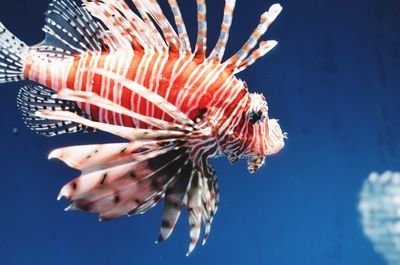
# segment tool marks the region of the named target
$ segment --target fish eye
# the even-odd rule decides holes
[[[260,110],[258,111],[253,111],[249,112],[248,117],[249,123],[252,124],[256,124],[265,120],[265,114]]]

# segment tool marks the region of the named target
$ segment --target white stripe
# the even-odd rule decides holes
[[[164,57],[162,62],[160,63],[162,64],[158,64],[159,66],[156,72],[152,74],[152,79],[151,83],[155,82],[155,93],[158,94],[159,94],[159,90],[160,82],[161,81],[163,77],[162,74],[165,67],[169,60],[169,53],[166,53],[162,56]],[[156,105],[152,104],[152,108],[151,113],[148,114],[152,116],[153,117],[155,117],[155,106]],[[156,81],[153,81],[154,78],[156,78]],[[150,128],[153,128],[153,126],[150,126]]]

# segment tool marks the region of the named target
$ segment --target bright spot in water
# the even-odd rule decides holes
[[[374,172],[365,181],[360,195],[359,210],[361,214],[361,221],[365,235],[373,242],[375,250],[381,254],[390,265],[400,265],[400,172],[395,172],[387,171],[380,175]]]

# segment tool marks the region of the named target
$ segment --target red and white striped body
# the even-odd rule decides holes
[[[248,157],[248,171],[254,173],[263,165],[266,156],[278,152],[284,145],[284,136],[277,121],[268,117],[268,107],[264,96],[249,92],[245,83],[236,78],[235,74],[244,70],[277,45],[276,41],[259,41],[283,8],[278,4],[273,5],[261,15],[259,24],[239,51],[223,62],[236,0],[226,0],[220,34],[216,46],[208,53],[207,46],[206,0],[196,0],[197,6],[198,29],[196,47],[192,49],[184,21],[176,0],[167,0],[174,16],[177,32],[173,27],[156,0],[132,0],[138,12],[134,12],[124,0],[84,0],[81,7],[72,0],[53,0],[49,5],[43,30],[46,34],[44,41],[37,45],[29,47],[13,35],[0,23],[0,83],[27,79],[43,85],[25,86],[19,92],[17,102],[27,126],[43,135],[51,136],[91,129],[100,130],[124,138],[128,142],[65,147],[52,151],[48,158],[58,158],[83,173],[62,188],[58,198],[66,197],[71,203],[67,209],[77,209],[99,214],[101,220],[108,220],[122,216],[143,213],[155,206],[161,199],[165,199],[159,242],[167,239],[171,234],[183,208],[187,205],[190,230],[190,242],[188,254],[192,252],[198,241],[202,222],[205,228],[203,245],[207,239],[214,216],[218,209],[219,194],[216,174],[209,162],[210,157],[225,154],[232,163],[243,157]]]
[[[252,137],[253,131],[244,131],[245,113],[247,113],[250,103],[250,95],[244,83],[236,78],[231,71],[223,65],[207,59],[203,60],[190,55],[183,56],[170,52],[160,53],[153,53],[126,49],[113,52],[100,53],[91,52],[72,58],[43,60],[34,50],[30,51],[25,67],[25,77],[30,80],[35,81],[56,91],[67,88],[77,91],[88,91],[93,92],[137,113],[147,116],[169,121],[172,121],[171,117],[147,100],[131,92],[130,90],[109,78],[93,72],[94,69],[101,69],[118,74],[141,85],[158,94],[176,106],[192,120],[206,115],[209,123],[213,125],[216,135],[220,137],[214,141],[222,142],[226,139],[233,139],[229,135],[245,135]],[[83,103],[79,106],[94,120],[110,124],[138,128],[147,128],[151,126],[127,116],[98,108],[98,107]],[[232,144],[232,142],[226,147],[237,147],[238,143]]]

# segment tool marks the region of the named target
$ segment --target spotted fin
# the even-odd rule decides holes
[[[164,201],[164,207],[159,239],[158,238],[157,243],[165,240],[169,238],[173,231],[181,213],[182,209],[185,205],[187,201],[187,192],[189,189],[189,185],[191,182],[192,175],[194,170],[192,164],[188,163],[187,165],[183,167],[180,173],[177,177],[177,180],[175,184],[170,186],[166,191],[166,195]]]
[[[204,234],[203,245],[205,244],[209,235],[214,216],[218,208],[219,198],[219,194],[216,176],[214,171],[207,161],[203,169],[196,167],[190,164],[183,168],[179,175],[177,176],[177,180],[174,185],[169,186],[166,193],[160,236],[157,242],[163,241],[169,238],[174,229],[183,207],[187,205],[190,233],[190,243],[187,255],[190,255],[196,246],[200,237],[201,229],[201,225],[204,224],[205,230]]]
[[[23,72],[24,64],[24,60],[28,51],[29,47],[23,42],[16,37],[0,23],[0,83],[10,82],[14,81],[18,81],[24,79]]]
[[[167,124],[158,123],[159,129],[150,130],[132,128],[96,122],[67,111],[52,110],[38,111],[34,114],[40,118],[77,123],[114,134],[131,141],[127,143],[79,146],[73,146],[54,150],[48,157],[60,159],[70,166],[81,171],[81,175],[63,187],[58,198],[66,197],[71,203],[67,210],[75,209],[99,214],[101,220],[109,220],[125,215],[131,215],[144,213],[156,205],[164,198],[166,199],[159,241],[163,241],[169,237],[180,215],[182,208],[186,205],[189,212],[190,234],[190,244],[188,255],[192,252],[198,242],[202,222],[205,227],[205,241],[208,236],[212,220],[218,206],[218,191],[214,172],[208,163],[206,158],[200,159],[200,164],[196,166],[191,156],[190,139],[206,136],[207,129],[194,127],[186,115],[173,107],[167,101],[159,101],[158,97],[153,97],[152,101],[170,113],[183,127],[172,128]],[[95,102],[106,109],[114,109],[123,112],[127,111],[116,106],[98,95],[86,93],[78,93],[68,90],[62,90],[51,99],[69,99],[80,102]],[[121,80],[125,86],[136,89],[146,97],[150,97],[145,90]]]
[[[141,148],[127,152],[125,157],[122,155],[120,159],[104,163],[99,167],[84,170],[81,176],[64,186],[60,193],[59,198],[66,197],[71,203],[70,209],[77,209],[97,213],[102,220],[114,219],[123,215],[130,215],[138,213],[144,213],[158,203],[160,199],[164,196],[165,190],[169,184],[175,181],[175,175],[188,160],[188,155],[187,150],[178,143],[175,143],[170,145],[161,147],[153,147]],[[120,151],[118,147],[115,152],[120,155]]]
[[[65,133],[74,133],[80,131],[93,131],[86,126],[70,121],[58,121],[50,120],[36,116],[35,113],[39,111],[47,110],[60,111],[60,110],[75,113],[80,116],[85,116],[86,114],[82,112],[75,102],[65,100],[53,99],[52,96],[55,92],[48,88],[40,86],[31,85],[25,86],[20,89],[17,99],[17,104],[22,113],[24,121],[29,128],[42,135],[51,136],[59,135]]]
[[[64,197],[70,201],[70,206],[65,210],[80,210],[98,214],[101,220],[109,220],[125,215],[142,214],[154,207],[164,198],[165,199],[160,236],[157,242],[163,241],[169,238],[173,231],[183,207],[187,206],[190,228],[190,244],[187,256],[193,251],[200,237],[201,226],[203,222],[205,229],[203,245],[209,234],[210,227],[218,206],[218,190],[215,175],[209,175],[212,170],[207,163],[207,170],[202,170],[194,165],[189,153],[189,149],[186,141],[175,141],[164,143],[137,141],[133,143],[124,143],[67,147],[55,150],[50,154],[48,158],[58,158],[71,167],[81,170],[82,174],[67,184],[61,189],[58,199]]]
[[[73,0],[54,0],[49,4],[49,8],[46,14],[46,18],[43,30],[46,34],[45,40],[41,43],[33,47],[33,49],[49,57],[64,57],[91,51],[101,51],[105,49],[101,37],[104,31],[101,25],[92,18],[85,8],[79,7]]]

